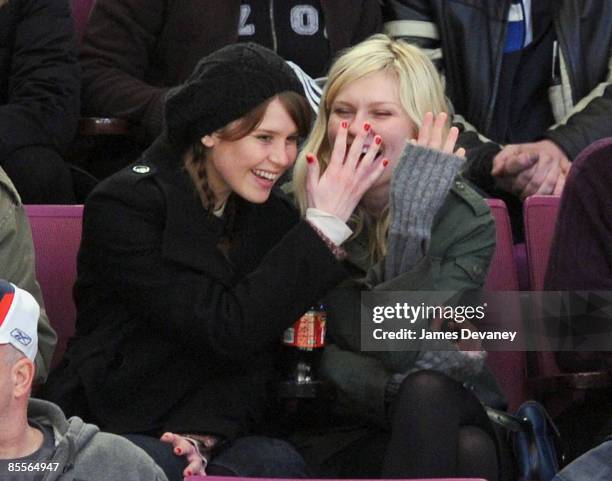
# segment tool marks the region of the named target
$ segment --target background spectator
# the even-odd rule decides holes
[[[200,58],[226,45],[237,42],[252,41],[271,48],[287,60],[291,60],[312,76],[324,75],[334,54],[380,30],[382,26],[379,0],[311,0],[253,1],[227,0],[222,1],[199,0],[98,0],[93,8],[83,43],[81,58],[83,70],[83,108],[86,115],[126,118],[134,128],[137,145],[121,159],[102,158],[99,165],[89,168],[101,176],[117,168],[103,163],[125,164],[125,157],[133,158],[161,132],[163,100],[169,88],[184,81]]]
[[[584,151],[571,169],[561,200],[556,229],[552,244],[544,286],[545,291],[612,291],[612,137],[595,142]],[[600,443],[612,430],[612,388],[594,390],[579,398],[560,415],[556,421],[569,446],[568,454],[571,459]],[[600,370],[612,372],[612,352],[558,351],[555,356],[562,370],[573,372]],[[581,323],[592,323],[606,315],[605,309],[587,310],[584,314],[574,314],[570,320],[579,330]],[[569,312],[585,312],[583,296],[569,297]]]
[[[0,413],[0,471],[3,479],[11,480],[26,479],[36,481],[51,478],[60,481],[86,478],[97,481],[109,481],[119,479],[129,479],[135,481],[168,481],[162,471],[144,452],[127,441],[116,436],[100,432],[96,426],[86,424],[79,418],[67,419],[58,407],[45,401],[29,399],[35,370],[33,361],[37,353],[37,324],[39,309],[35,299],[27,292],[4,280],[0,280]],[[180,448],[189,464],[185,471],[199,472],[203,462],[185,438],[166,433],[167,441]]]
[[[460,137],[460,142],[471,148],[479,144],[475,131],[494,142],[468,150],[469,167],[466,174],[479,186],[494,196],[500,195],[496,187],[522,198],[535,193],[548,194],[560,191],[571,162],[581,150],[594,141],[612,134],[612,3],[579,0],[547,1],[516,0],[467,2],[455,0],[385,0],[386,32],[426,48],[438,64],[446,79],[446,91],[459,117],[455,118],[471,133]],[[514,219],[520,217],[520,203],[511,206]]]
[[[57,337],[54,331],[51,327],[43,306],[43,299],[41,290],[35,275],[35,259],[31,232],[25,211],[20,199],[19,195],[8,177],[0,166],[0,267],[2,276],[9,281],[31,293],[41,307],[38,325],[38,349],[36,359],[36,383],[43,383],[50,369]]]
[[[12,180],[25,203],[71,203],[74,197],[70,172],[62,157],[64,150],[75,134],[79,113],[80,76],[72,18],[67,0],[0,0],[0,104],[0,164]]]

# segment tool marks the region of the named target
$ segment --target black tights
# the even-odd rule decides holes
[[[400,388],[397,397],[390,407],[391,434],[384,459],[381,474],[382,478],[421,477],[445,477],[452,476],[484,478],[493,481],[498,480],[498,462],[495,435],[485,411],[476,397],[459,383],[444,375],[433,371],[419,371],[407,377]]]

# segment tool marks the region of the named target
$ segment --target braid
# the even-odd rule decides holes
[[[192,156],[191,161],[195,168],[195,172],[199,181],[199,187],[201,188],[202,198],[204,204],[208,210],[212,211],[214,208],[215,199],[214,194],[208,182],[207,170],[206,169],[205,153],[204,146],[199,142],[197,142],[192,145]]]
[[[209,215],[213,215],[215,200],[215,196],[209,184],[206,166],[206,158],[204,146],[199,141],[191,146],[191,158],[189,161],[192,167],[192,171],[197,179],[199,189],[203,204],[208,211]],[[226,220],[222,233],[217,246],[223,254],[229,260],[228,254],[233,242],[235,233],[236,209],[234,196],[230,195],[225,207],[225,211],[224,216]]]

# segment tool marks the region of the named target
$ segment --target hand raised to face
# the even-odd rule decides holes
[[[308,205],[336,216],[346,223],[364,194],[381,175],[389,161],[377,156],[382,140],[381,136],[376,135],[373,142],[364,148],[364,142],[369,135],[371,127],[369,123],[364,123],[360,131],[353,139],[351,144],[347,146],[348,130],[348,122],[342,122],[335,138],[330,161],[325,171],[321,176],[319,160],[311,153],[307,154],[308,169],[307,176],[307,183]]]
[[[458,137],[459,131],[457,127],[451,127],[445,136],[445,128],[448,117],[448,113],[442,112],[436,116],[431,112],[427,112],[423,119],[423,123],[418,132],[417,139],[413,139],[412,143],[416,145],[441,151],[448,154],[454,154],[464,158],[466,149],[460,148],[455,152],[454,150]]]

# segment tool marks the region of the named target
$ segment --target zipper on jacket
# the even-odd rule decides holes
[[[552,72],[551,81],[551,85],[559,85],[561,80],[560,79],[561,74],[560,71],[559,45],[559,41],[555,39],[553,43],[552,67],[551,72]]]
[[[270,5],[269,12],[271,28],[272,44],[272,48],[274,52],[278,53],[277,35],[276,34],[274,18],[274,0],[270,0]]]
[[[575,83],[575,79],[572,78],[573,70],[570,65],[571,60],[570,55],[570,50],[567,44],[566,38],[563,34],[563,30],[561,27],[561,22],[560,18],[561,12],[557,11],[553,22],[558,44],[558,54],[561,78],[560,84],[561,83],[564,93],[569,93],[569,97],[573,106],[575,101],[574,96],[574,92],[576,92]]]

